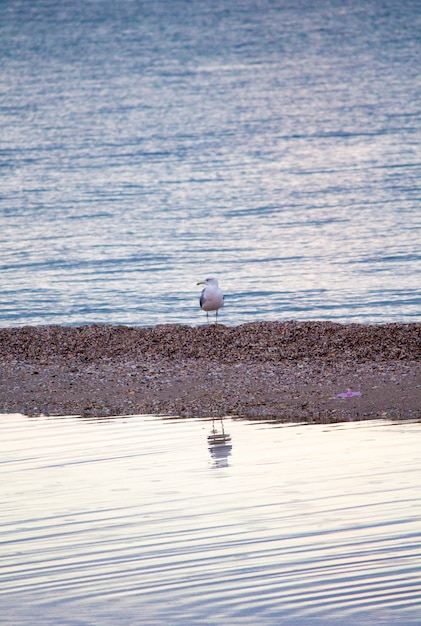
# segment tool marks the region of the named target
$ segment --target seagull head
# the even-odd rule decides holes
[[[215,277],[211,276],[202,281],[198,282],[197,285],[202,285],[209,286],[218,287],[218,281]]]

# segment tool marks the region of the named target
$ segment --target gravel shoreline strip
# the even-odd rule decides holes
[[[396,419],[421,419],[421,323],[372,325],[290,321],[285,322],[256,322],[233,327],[214,325],[195,327],[180,325],[161,325],[150,328],[107,325],[96,325],[75,327],[47,326],[0,329],[0,412],[7,413],[101,416],[147,413],[189,416],[236,415],[243,417],[289,421],[327,422],[385,417]],[[340,399],[335,396],[350,389],[362,395]]]

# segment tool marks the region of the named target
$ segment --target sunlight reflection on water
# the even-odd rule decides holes
[[[282,425],[225,419],[225,432],[231,436],[230,449],[219,455],[209,448],[211,421],[141,416],[89,419],[77,418],[28,418],[18,415],[2,415],[0,425],[4,454],[1,465],[0,496],[2,502],[0,604],[4,624],[17,626],[30,623],[57,624],[114,624],[137,616],[136,623],[155,624],[279,624],[338,624],[416,624],[421,618],[419,602],[421,556],[419,494],[421,459],[419,452],[420,423],[361,422],[333,425]]]

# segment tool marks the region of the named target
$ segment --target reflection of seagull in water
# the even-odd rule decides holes
[[[206,311],[207,316],[207,320],[209,323],[209,311],[215,311],[215,323],[217,323],[218,315],[218,311],[224,304],[224,296],[222,292],[219,288],[217,279],[213,277],[209,277],[202,281],[196,284],[199,285],[205,285],[200,297],[200,305],[203,310]]]
[[[212,419],[212,432],[207,438],[209,449],[214,463],[214,467],[219,468],[228,466],[228,458],[231,454],[232,447],[231,436],[225,432],[224,427],[223,419],[221,415],[220,419],[221,423],[221,432],[218,432],[215,422],[215,418]]]

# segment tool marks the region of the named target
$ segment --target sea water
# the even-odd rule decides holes
[[[420,423],[358,422],[333,425],[276,424],[224,419],[225,423],[141,416],[88,419],[4,415],[0,417],[2,460],[0,464],[0,610],[2,626],[114,626],[118,624],[190,626],[262,625],[269,626],[407,626],[421,623],[421,525],[419,487],[421,478]],[[207,443],[214,426],[231,436],[230,445],[214,449]]]
[[[340,0],[252,0],[204,2],[200,0],[75,0],[71,2],[4,0],[0,3],[0,325],[111,323],[150,325],[167,322],[197,324],[203,320],[196,283],[211,274],[218,277],[227,299],[220,320],[229,325],[255,320],[328,319],[344,322],[411,322],[420,319],[421,39],[421,7],[412,0],[359,0],[344,3]]]

